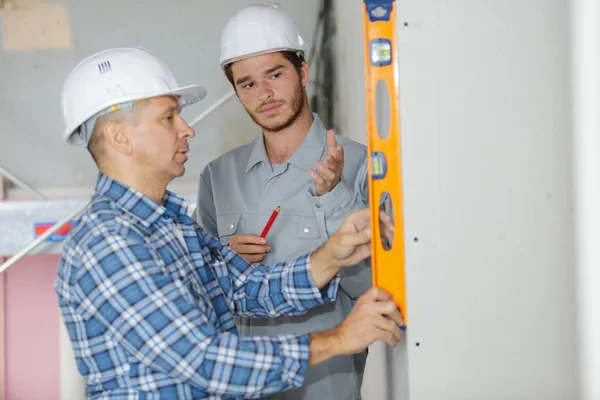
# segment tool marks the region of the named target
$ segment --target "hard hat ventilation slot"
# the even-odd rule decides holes
[[[113,71],[111,66],[110,61],[106,61],[99,64],[98,65],[98,69],[100,73],[101,74],[102,74]]]

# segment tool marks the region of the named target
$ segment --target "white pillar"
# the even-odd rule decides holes
[[[580,399],[585,400],[600,399],[600,394],[600,230],[600,126],[599,122],[600,110],[600,103],[598,98],[600,65],[597,60],[600,53],[599,22],[597,0],[573,0],[571,12],[571,32],[574,136],[576,239],[577,274],[578,327],[580,371]]]

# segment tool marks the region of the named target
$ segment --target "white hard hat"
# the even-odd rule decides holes
[[[221,42],[221,53],[220,64],[221,68],[235,61],[272,52],[288,50],[303,52],[307,51],[307,45],[301,36],[299,31],[292,19],[276,6],[262,5],[255,4],[247,6],[232,16],[227,23],[222,33]]]
[[[181,108],[194,103],[205,97],[207,90],[197,85],[179,87],[171,71],[164,61],[147,49],[136,47],[129,48],[115,48],[99,52],[85,59],[76,66],[67,77],[62,90],[62,105],[63,115],[66,126],[63,137],[68,144],[87,145],[93,124],[85,124],[90,120],[94,121],[99,115],[111,111],[111,107],[132,101],[167,95],[177,96]]]

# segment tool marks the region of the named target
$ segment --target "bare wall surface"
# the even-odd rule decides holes
[[[576,399],[576,352],[571,156],[572,139],[569,91],[568,2],[538,0],[497,2],[474,0],[443,2],[429,0],[398,2],[398,46],[404,178],[407,283],[409,324],[406,343],[393,351],[384,346],[372,346],[363,391],[366,399],[415,400]],[[353,1],[353,8],[344,0],[336,2],[339,28],[338,47],[340,104],[349,136],[365,141],[364,78],[356,76],[363,64],[361,2]],[[408,363],[408,383],[403,381]]]
[[[221,29],[233,13],[251,1],[234,0],[220,1],[194,0],[172,0],[168,2],[155,0],[71,0],[63,2],[68,6],[70,28],[73,44],[72,49],[58,49],[15,51],[0,51],[0,163],[33,187],[69,187],[94,185],[96,176],[95,166],[85,148],[67,146],[62,140],[63,126],[60,105],[60,94],[63,82],[71,68],[86,56],[109,47],[137,45],[146,47],[156,52],[168,62],[180,85],[198,83],[207,86],[208,96],[200,103],[189,107],[183,114],[188,120],[192,120],[232,89],[219,67]],[[195,127],[197,135],[190,143],[191,156],[186,166],[187,172],[181,180],[194,183],[205,164],[231,148],[246,143],[259,132],[237,100],[233,98],[220,109]],[[283,0],[276,3],[292,15],[307,40],[311,44],[319,6],[319,0]],[[257,1],[258,3],[271,4],[275,2]]]

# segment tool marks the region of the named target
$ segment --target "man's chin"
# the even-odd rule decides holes
[[[281,130],[286,126],[289,116],[285,117],[277,116],[276,117],[268,118],[255,119],[255,121],[259,126],[265,130],[272,132],[277,132]]]
[[[181,167],[174,171],[173,172],[173,179],[181,177],[185,174],[185,166],[182,165]]]

